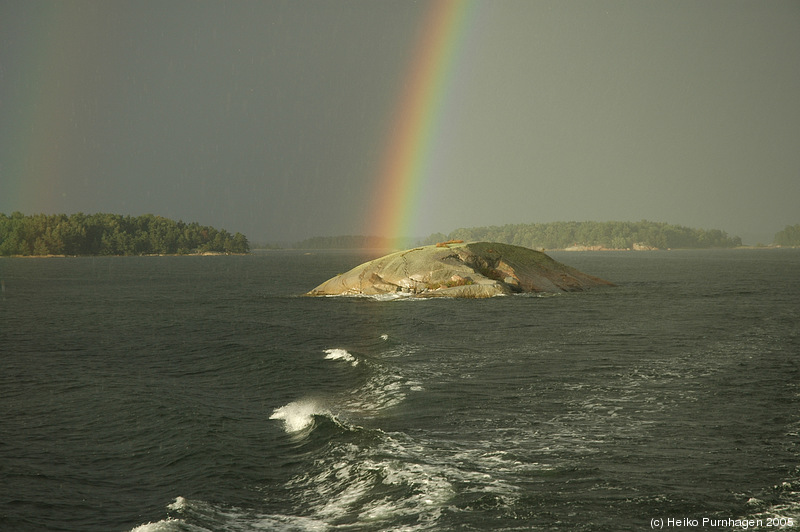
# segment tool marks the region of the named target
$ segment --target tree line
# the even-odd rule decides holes
[[[800,223],[793,226],[787,226],[776,234],[773,241],[774,245],[783,246],[796,247],[800,246]]]
[[[414,240],[403,238],[392,239],[370,236],[331,236],[310,238],[294,244],[293,248],[316,249],[390,248],[410,247],[416,245],[429,245],[450,240],[477,241],[493,241],[522,246],[534,249],[563,249],[575,246],[600,247],[611,249],[632,249],[635,244],[646,247],[662,249],[677,248],[730,248],[742,245],[741,238],[728,236],[726,232],[716,229],[707,230],[644,220],[637,222],[555,222],[464,228],[457,229],[449,234],[435,233],[425,238]]]
[[[726,232],[716,229],[706,230],[644,220],[639,222],[563,222],[520,224],[457,229],[449,234],[436,233],[427,238],[423,243],[428,244],[454,239],[468,241],[494,241],[538,249],[562,249],[575,246],[593,247],[597,246],[612,249],[630,249],[637,245],[659,249],[680,248],[728,248],[742,246],[741,238],[728,236]]]
[[[250,248],[247,238],[239,232],[234,234],[196,223],[186,223],[150,214],[135,216],[101,213],[88,215],[81,213],[48,215],[42,214],[30,215],[14,212],[10,216],[0,213],[0,256],[19,255],[138,255],[161,254],[187,254],[211,252],[228,253],[248,253]]]

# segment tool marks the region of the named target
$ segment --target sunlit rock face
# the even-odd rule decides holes
[[[492,242],[455,243],[451,242],[396,252],[362,264],[321,284],[305,295],[314,296],[426,297],[482,298],[528,292],[553,292],[578,291],[599,286],[614,286],[610,282],[584,273],[554,260],[545,254],[528,248]]]

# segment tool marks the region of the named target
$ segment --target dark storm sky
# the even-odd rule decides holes
[[[0,212],[85,212],[152,213],[244,232],[252,241],[292,241],[315,235],[369,234],[369,206],[391,120],[428,3],[405,1],[108,1],[19,1],[0,3]],[[573,220],[650,220],[721,229],[755,243],[800,220],[800,3],[795,1],[640,1],[570,2],[533,0],[478,3],[458,54],[459,65],[445,94],[458,102],[445,117],[436,174],[426,178],[418,236],[476,225]]]

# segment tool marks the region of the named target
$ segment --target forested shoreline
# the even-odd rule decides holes
[[[774,244],[780,246],[796,247],[800,246],[800,223],[793,226],[787,226],[776,234],[774,240]]]
[[[9,215],[0,213],[0,256],[97,255],[132,255],[226,253],[250,253],[248,238],[238,232],[234,234],[195,222],[187,223],[149,214],[136,216],[103,213],[91,214],[26,215],[16,212]],[[339,249],[407,247],[432,244],[449,240],[492,241],[548,250],[567,249],[630,249],[729,248],[742,246],[741,240],[717,229],[707,230],[644,220],[639,222],[559,222],[461,228],[447,234],[435,233],[419,241],[352,235],[308,238],[289,247],[297,249]],[[775,235],[774,246],[800,246],[800,224],[787,227]]]
[[[17,212],[8,216],[0,212],[0,256],[97,255],[128,255],[230,253],[249,253],[250,247],[247,238],[240,233],[231,234],[227,231],[195,223],[187,223],[149,214],[138,216],[125,216],[116,214],[100,213],[88,215],[81,213],[69,215],[63,214],[47,215],[43,214],[27,215]]]
[[[410,247],[414,245],[428,245],[451,240],[476,241],[490,241],[517,245],[534,249],[555,250],[573,248],[598,249],[635,249],[720,248],[729,248],[742,246],[741,238],[728,236],[725,232],[717,229],[705,230],[664,223],[643,220],[638,222],[560,222],[505,225],[456,229],[448,234],[435,233],[419,241],[388,240],[377,237],[359,236],[335,236],[310,238],[296,244],[294,248],[313,249],[347,249],[377,247]]]
[[[665,223],[643,220],[638,222],[611,221],[607,222],[563,222],[520,224],[457,229],[446,235],[440,233],[429,236],[425,243],[455,239],[467,241],[486,240],[518,245],[534,249],[565,249],[575,247],[615,249],[676,249],[729,248],[742,246],[741,238],[728,236],[726,232],[716,229],[706,230]]]

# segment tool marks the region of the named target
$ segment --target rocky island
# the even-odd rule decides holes
[[[324,282],[305,295],[314,296],[423,297],[482,298],[528,292],[560,292],[579,291],[598,286],[614,286],[610,282],[581,272],[576,269],[556,261],[544,253],[527,248],[494,242],[472,242],[451,241],[397,252],[369,261]]]

